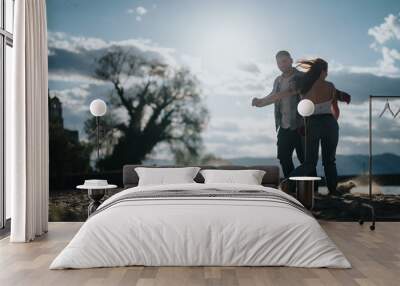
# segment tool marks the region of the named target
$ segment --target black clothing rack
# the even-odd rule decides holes
[[[372,195],[372,172],[373,166],[372,145],[372,103],[373,99],[384,99],[388,100],[391,99],[396,98],[400,99],[400,96],[394,96],[374,95],[369,95],[369,171],[368,175],[369,187],[369,198],[371,203],[373,198]],[[375,229],[375,212],[374,208],[372,204],[361,203],[362,205],[363,206],[368,208],[371,210],[372,220],[372,224],[370,227],[371,231]],[[361,218],[359,221],[360,225],[364,222]]]

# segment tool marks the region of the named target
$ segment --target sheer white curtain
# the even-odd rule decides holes
[[[6,184],[11,188],[11,233],[10,242],[28,242],[47,231],[48,225],[48,97],[47,33],[46,12],[46,5],[45,0],[17,0],[15,4],[15,27],[14,50],[13,93],[8,104],[9,108],[6,112],[6,121],[7,133],[10,137],[6,141],[6,164],[10,169],[6,178],[10,182]]]

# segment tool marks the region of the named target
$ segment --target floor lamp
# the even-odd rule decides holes
[[[304,118],[304,129],[305,133],[304,146],[304,163],[303,172],[302,176],[298,177],[291,177],[290,179],[296,181],[296,198],[300,200],[307,208],[311,210],[314,205],[314,194],[316,182],[320,178],[314,177],[309,177],[309,174],[307,170],[309,163],[307,159],[308,158],[307,149],[309,129],[307,117],[311,116],[314,112],[315,108],[314,103],[308,99],[304,99],[299,102],[297,109],[298,113]]]
[[[99,152],[100,146],[99,139],[100,135],[99,124],[99,117],[103,116],[105,115],[107,111],[107,107],[105,102],[103,100],[99,99],[94,99],[90,104],[90,111],[92,115],[96,117],[96,128],[97,156],[97,162],[99,162]]]
[[[309,131],[308,128],[308,122],[307,117],[311,116],[314,113],[315,107],[314,103],[310,100],[308,99],[304,99],[299,102],[297,109],[299,113],[304,119],[305,136],[304,147],[304,162],[308,161],[307,160],[307,139]]]
[[[105,195],[106,189],[110,188],[106,180],[101,180],[95,179],[93,180],[85,180],[85,184],[77,187],[88,190],[88,195],[90,202],[88,209],[88,217],[94,212],[101,203],[100,202]],[[100,146],[99,137],[100,139],[99,118],[105,115],[107,111],[107,107],[105,102],[100,99],[94,99],[90,104],[90,112],[96,119],[96,132],[97,154],[97,164],[99,161],[99,152]]]

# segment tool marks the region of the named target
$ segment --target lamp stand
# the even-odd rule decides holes
[[[96,129],[97,133],[96,131],[97,135],[97,164],[99,161],[99,130],[100,132],[99,127],[99,116],[96,116]]]
[[[308,161],[307,160],[307,145],[308,127],[307,125],[308,123],[307,117],[303,117],[304,119],[304,134],[305,132],[304,141],[304,162]]]

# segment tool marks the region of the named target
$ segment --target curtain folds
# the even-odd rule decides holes
[[[10,242],[28,242],[48,231],[48,195],[49,191],[48,156],[48,73],[46,5],[45,0],[20,0],[15,2],[15,28],[14,49],[13,93],[9,103],[10,110],[6,111],[6,124],[9,129],[7,133],[10,137],[6,146],[6,163],[10,170],[8,178],[11,192],[11,231]]]

